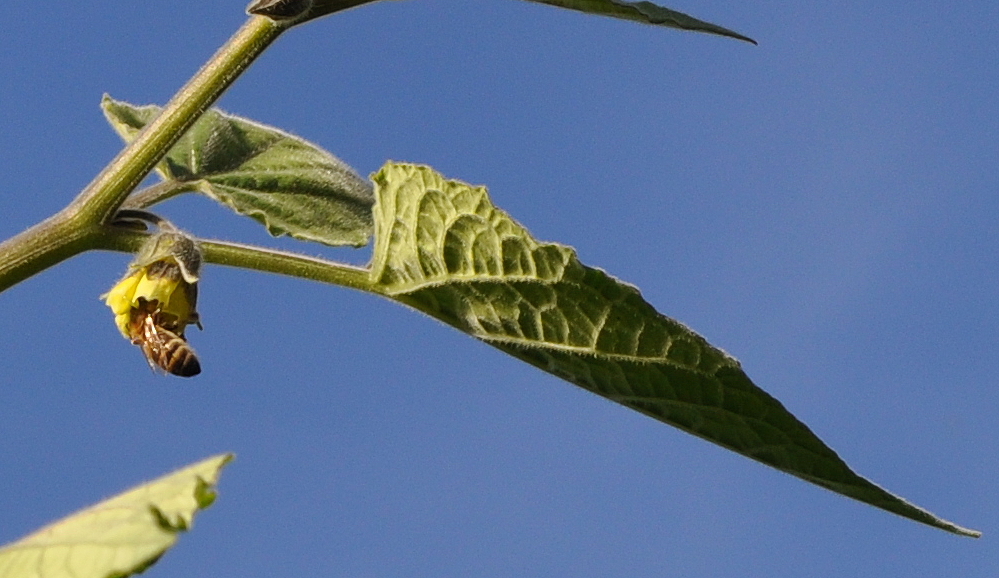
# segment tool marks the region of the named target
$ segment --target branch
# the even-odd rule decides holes
[[[261,16],[252,16],[171,100],[158,117],[116,156],[114,160],[62,211],[16,236],[0,244],[0,291],[72,256],[92,248],[102,235],[100,226],[111,218],[129,194],[155,166],[184,133],[221,94],[288,26]]]

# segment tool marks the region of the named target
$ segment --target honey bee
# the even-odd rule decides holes
[[[123,210],[118,213],[119,222],[157,225],[160,230],[146,241],[129,267],[125,276],[107,293],[101,297],[115,315],[115,323],[122,335],[141,349],[152,370],[183,377],[189,377],[199,374],[201,369],[199,360],[184,335],[187,325],[194,324],[201,328],[200,317],[196,309],[199,275],[202,257],[198,242],[158,216],[138,210]]]
[[[140,297],[140,306],[133,314],[128,330],[132,343],[140,347],[149,365],[154,371],[161,370],[166,373],[182,377],[191,377],[200,373],[201,369],[199,360],[175,321],[167,321],[161,314],[155,301],[148,302]]]

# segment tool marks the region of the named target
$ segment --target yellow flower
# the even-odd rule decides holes
[[[130,340],[135,338],[133,327],[137,321],[136,316],[147,314],[157,314],[157,325],[171,329],[180,335],[188,324],[199,322],[196,306],[197,292],[197,281],[190,282],[185,279],[181,267],[175,257],[169,256],[146,265],[133,267],[128,274],[104,296],[105,303],[114,311],[116,324],[123,335]]]
[[[199,319],[196,309],[197,289],[201,260],[200,249],[192,238],[172,228],[152,236],[143,247],[123,279],[102,297],[115,314],[116,325],[125,337],[134,340],[136,317],[143,315],[155,315],[157,325],[183,336],[184,328],[189,324],[199,324]]]
[[[185,327],[190,324],[201,326],[196,308],[198,277],[201,259],[200,249],[194,240],[170,226],[167,230],[161,223],[161,232],[151,237],[130,266],[127,275],[102,297],[115,315],[115,323],[124,337],[141,348],[151,367],[176,375],[187,377],[200,373],[200,365],[184,336]]]

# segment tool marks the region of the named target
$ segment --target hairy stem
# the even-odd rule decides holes
[[[92,244],[97,227],[80,219],[71,217],[62,212],[7,240],[0,244],[0,292],[11,286],[89,248]]]
[[[168,103],[157,117],[140,132],[83,191],[67,209],[79,213],[92,222],[106,222],[130,193],[163,157],[170,148],[218,98],[222,93],[286,28],[266,17],[252,16]]]
[[[55,215],[0,244],[0,291],[91,247],[101,235],[100,225],[108,221],[130,193],[184,133],[221,94],[286,27],[265,17],[252,16],[170,101],[160,114],[130,143],[115,158],[77,197],[70,205]]]
[[[169,180],[165,180],[149,187],[142,189],[127,197],[121,206],[121,209],[143,209],[164,201],[181,194],[198,190],[197,182],[190,182]]]
[[[240,244],[221,241],[200,241],[205,262],[238,267],[308,279],[378,294],[383,292],[370,280],[368,269],[298,254]]]
[[[382,294],[379,286],[370,280],[368,269],[294,253],[261,247],[215,240],[199,240],[205,262],[297,277],[355,289],[371,293]],[[148,233],[108,226],[95,235],[95,248],[130,253],[137,252],[148,237]]]
[[[276,21],[264,16],[253,15],[169,102],[157,117],[143,129],[67,207],[55,215],[0,244],[0,292],[29,277],[70,257],[90,249],[101,248],[108,236],[109,227],[105,227],[132,191],[183,135],[217,99],[281,33],[299,21]],[[252,260],[253,251],[248,248],[233,253],[231,245],[210,243],[208,252],[218,250],[217,259],[230,259],[232,265],[282,273],[295,269],[301,276],[334,282],[325,266],[318,267],[307,258],[288,255],[278,260],[275,253],[265,251]],[[129,208],[142,208],[188,190],[165,185],[159,188],[153,187],[136,197]],[[323,3],[308,14],[312,18],[350,8],[373,0],[341,0]],[[362,283],[347,274],[342,284]],[[296,269],[290,265],[297,261]]]

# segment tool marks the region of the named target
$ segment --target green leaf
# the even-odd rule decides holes
[[[0,548],[0,578],[121,578],[141,572],[157,561],[177,541],[179,533],[190,529],[196,512],[211,505],[216,497],[214,489],[222,467],[234,457],[230,453],[210,458],[118,495],[52,524],[18,541]]]
[[[311,8],[296,24],[302,23],[310,20],[318,18],[361,5],[373,2],[379,0],[313,0]],[[249,9],[252,10],[259,2],[252,2]]]
[[[648,1],[631,2],[623,0],[529,0],[537,2],[588,13],[625,19],[639,22],[691,31],[704,32],[738,39],[757,44],[754,40],[733,31],[692,17],[686,14],[665,8]]]
[[[857,475],[826,445],[772,397],[752,383],[736,360],[680,323],[658,313],[634,287],[580,263],[571,247],[538,241],[490,201],[486,189],[444,179],[428,167],[389,163],[376,174],[375,246],[370,278],[384,294],[426,313],[524,361],[597,394],[738,453],[831,490],[909,518],[958,534],[978,536],[978,532],[961,528],[911,504]]]
[[[180,140],[157,167],[157,172],[166,180],[193,184],[192,188],[225,205],[264,224],[273,236],[285,235],[334,246],[366,244],[372,232],[371,207],[373,200],[371,184],[340,160],[317,146],[283,131],[213,109],[207,112]],[[128,142],[159,113],[160,107],[154,105],[138,106],[115,100],[105,95],[101,104],[105,115],[119,135]]]
[[[622,0],[528,0],[592,14],[620,18],[650,24],[692,31],[704,32],[739,39],[755,44],[754,40],[733,31],[692,17],[686,14],[665,8],[648,1],[633,2]],[[377,0],[315,0],[308,12],[298,23],[300,23]],[[258,1],[251,4],[251,9],[262,2]]]

